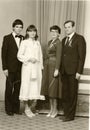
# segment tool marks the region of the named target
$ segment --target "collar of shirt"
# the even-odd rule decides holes
[[[69,42],[75,33],[74,31],[73,33],[67,36],[68,38],[69,36]]]
[[[17,37],[17,38],[14,36],[18,35],[14,32],[12,32],[12,34],[16,42],[17,47],[19,48],[20,44],[20,38]]]
[[[14,32],[12,32],[12,34],[14,37],[14,39],[17,34]]]

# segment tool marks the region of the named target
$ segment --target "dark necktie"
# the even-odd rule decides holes
[[[68,38],[67,36],[65,45],[67,45],[68,47],[69,43],[69,36]]]

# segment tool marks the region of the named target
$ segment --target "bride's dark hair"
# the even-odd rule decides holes
[[[31,31],[35,31],[36,33],[35,39],[36,41],[38,37],[37,32],[37,30],[35,26],[36,25],[29,25],[27,29],[26,30],[25,40],[26,39],[30,38],[29,37],[28,32]]]

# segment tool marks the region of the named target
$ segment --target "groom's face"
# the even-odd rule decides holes
[[[18,35],[20,34],[23,28],[22,25],[16,25],[13,27],[13,31]]]

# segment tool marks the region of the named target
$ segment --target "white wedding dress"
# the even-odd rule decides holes
[[[39,99],[44,100],[45,98],[45,97],[40,95],[41,88],[42,74],[43,64],[43,60],[41,46],[39,42],[40,41],[34,40],[33,40],[29,38],[30,39],[24,40],[22,41],[20,47],[20,48],[17,55],[18,59],[18,60],[22,62],[22,66],[21,79],[21,83],[20,94],[19,99],[21,100],[28,101],[26,100]],[[34,63],[33,63],[29,60],[32,58],[34,58],[38,61]]]

